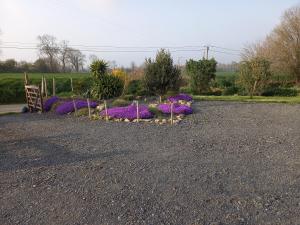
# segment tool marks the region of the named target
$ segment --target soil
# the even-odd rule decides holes
[[[53,224],[195,224],[203,225],[240,224],[300,224],[300,105],[221,102],[196,102],[193,106],[195,113],[187,117],[177,125],[160,125],[145,123],[135,123],[96,121],[90,121],[86,118],[77,118],[70,116],[59,116],[52,114],[24,114],[0,116],[0,224],[26,224],[30,225]]]

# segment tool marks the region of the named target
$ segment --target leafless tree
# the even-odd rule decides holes
[[[69,57],[68,59],[70,49],[68,45],[69,42],[65,40],[64,40],[60,42],[59,55],[58,57],[61,63],[62,68],[62,72],[66,73],[66,67],[69,60]]]
[[[49,61],[50,72],[55,72],[57,68],[57,58],[59,51],[59,46],[58,46],[56,38],[54,36],[46,34],[39,36],[38,37],[39,44],[37,46],[39,50],[39,55],[42,57],[46,57]]]
[[[85,56],[80,50],[72,48],[69,48],[68,54],[68,58],[71,64],[76,72],[79,72],[80,69],[83,70],[83,68],[85,60]]]
[[[284,72],[293,76],[298,84],[300,83],[300,5],[291,8],[286,11],[283,16],[280,23],[267,37],[263,42],[260,42],[247,47],[244,52],[243,58],[246,59],[257,57],[262,57],[268,59],[272,63],[271,66],[272,70],[275,71]]]

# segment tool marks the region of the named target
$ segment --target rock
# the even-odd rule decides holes
[[[162,119],[161,123],[162,121],[162,125],[163,124],[167,123],[167,120],[166,119]]]
[[[105,108],[104,104],[101,104],[96,107],[97,110],[101,111]]]
[[[155,119],[154,121],[155,123],[159,123],[161,121],[159,119]]]
[[[126,122],[130,122],[130,120],[126,118],[124,121]]]

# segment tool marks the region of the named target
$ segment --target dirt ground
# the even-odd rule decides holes
[[[25,114],[0,116],[0,224],[26,224],[30,225],[53,224],[195,224],[203,225],[215,224],[271,224],[300,224],[300,105],[215,102],[195,102],[194,107],[195,112],[178,125],[168,126],[150,124],[122,123],[99,121],[90,121],[85,118],[66,117],[49,114]]]

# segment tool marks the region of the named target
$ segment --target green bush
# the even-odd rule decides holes
[[[251,99],[254,95],[261,95],[267,87],[272,75],[270,68],[270,62],[266,59],[257,57],[257,58],[250,59],[252,60],[242,62],[240,66],[240,70],[239,83],[246,91],[248,95],[250,95]]]
[[[130,81],[126,89],[126,94],[138,96],[136,95],[143,95],[144,92],[145,94],[145,89],[142,81],[140,80],[133,80],[131,81]]]
[[[278,96],[291,97],[296,96],[298,95],[298,91],[296,89],[290,88],[273,87],[269,87],[271,88],[267,88],[262,94],[262,96]]]
[[[153,114],[155,118],[164,118],[165,116],[163,113],[156,108],[154,107],[149,107],[149,111]]]
[[[119,107],[128,106],[131,102],[124,99],[117,99],[112,102],[112,106],[117,107]]]
[[[181,73],[179,67],[173,65],[173,59],[171,58],[171,54],[163,49],[161,49],[157,54],[155,60],[147,59],[145,64],[145,68],[144,73],[145,71],[144,83],[147,91],[152,94],[163,95],[170,90],[179,90],[179,88],[181,77]]]
[[[127,101],[133,101],[135,98],[135,96],[133,95],[124,95],[122,98]]]
[[[192,91],[190,87],[183,86],[185,87],[180,87],[180,93],[192,94]]]
[[[216,68],[217,63],[215,59],[212,59],[208,60],[204,59],[197,61],[191,59],[191,60],[187,61],[186,65],[186,69],[187,73],[190,77],[190,86],[193,94],[201,94],[209,92],[210,87],[211,83],[215,78]]]
[[[239,90],[239,88],[235,86],[228,86],[230,87],[225,87],[223,90],[222,95],[226,96],[233,95],[237,94]]]
[[[124,85],[124,81],[118,77],[110,74],[108,74],[108,65],[105,61],[101,60],[95,60],[90,66],[91,71],[94,78],[93,81],[92,88],[90,89],[90,93],[93,98],[102,99],[108,99],[113,97],[117,97],[121,95],[123,91]]]

